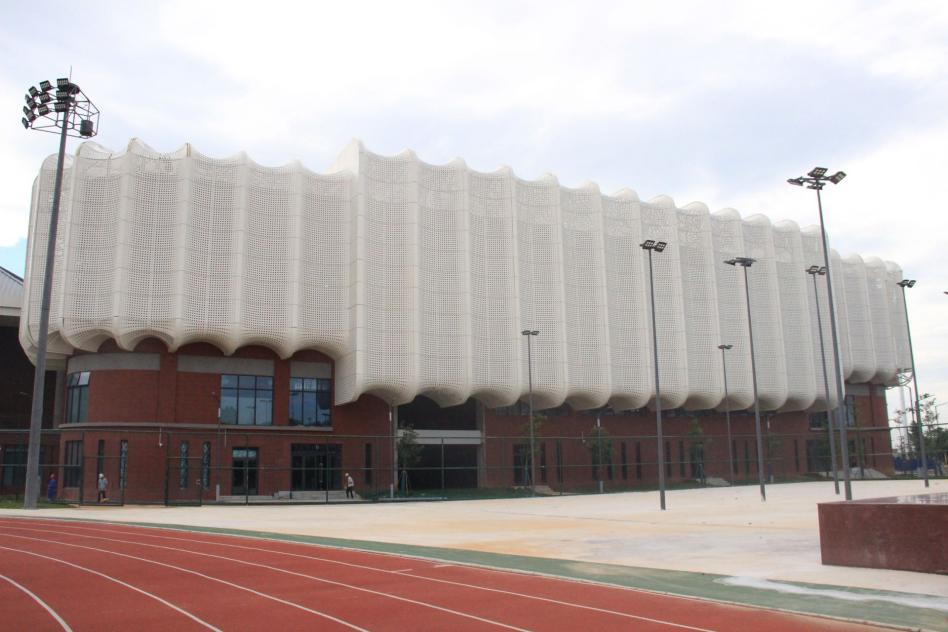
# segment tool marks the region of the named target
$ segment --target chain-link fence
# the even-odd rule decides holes
[[[758,483],[758,440],[746,419],[729,434],[700,430],[676,431],[674,423],[664,435],[661,456],[655,434],[624,434],[593,428],[575,435],[554,434],[544,428],[531,440],[527,434],[423,437],[400,431],[398,435],[350,435],[219,426],[210,431],[195,429],[100,429],[43,431],[40,471],[44,500],[62,503],[150,503],[176,505],[215,503],[319,503],[401,499],[444,499],[656,489],[660,456],[669,488]],[[888,428],[849,428],[849,461],[852,478],[920,477],[922,472],[915,430],[897,426]],[[826,429],[814,428],[805,432],[781,432],[772,427],[762,433],[764,478],[768,482],[832,479],[831,451]],[[10,501],[22,500],[26,474],[27,431],[4,431],[0,436],[0,494]],[[931,439],[944,433],[933,427],[928,432],[928,476],[943,477],[947,461],[944,447]],[[841,469],[841,447],[838,436],[834,436],[837,470]]]

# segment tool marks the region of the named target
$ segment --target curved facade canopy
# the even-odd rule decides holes
[[[632,409],[654,403],[647,253],[638,246],[645,239],[666,241],[669,247],[653,256],[662,407],[741,409],[753,405],[743,271],[722,262],[739,255],[758,260],[748,271],[761,403],[766,410],[825,408],[816,303],[819,299],[832,389],[831,339],[824,277],[817,277],[816,295],[807,267],[823,263],[819,230],[726,209],[712,214],[701,202],[679,208],[666,196],[644,203],[630,189],[603,196],[595,184],[566,189],[552,175],[535,181],[520,180],[508,169],[477,173],[458,160],[445,165],[426,165],[409,151],[390,158],[370,153],[356,140],[346,148],[328,174],[316,174],[295,163],[277,169],[257,165],[243,154],[221,160],[203,156],[188,146],[164,155],[133,139],[122,154],[85,142],[67,162],[57,247],[49,349],[52,362],[80,350],[95,351],[108,338],[128,350],[147,337],[158,337],[172,350],[191,342],[206,341],[229,353],[245,345],[264,345],[284,357],[309,347],[335,358],[335,403],[350,402],[367,392],[401,404],[422,393],[443,405],[458,404],[473,396],[490,406],[511,404],[527,394],[527,346],[521,330],[539,330],[532,342],[533,385],[537,406]],[[831,253],[845,379],[890,384],[909,362],[896,263]],[[34,354],[56,157],[45,160],[33,192],[21,343]],[[725,404],[719,344],[734,345],[728,353],[728,400]]]

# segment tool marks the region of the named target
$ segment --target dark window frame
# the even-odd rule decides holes
[[[66,423],[85,423],[88,419],[89,384],[91,380],[91,372],[87,371],[70,373],[67,378],[67,401]]]
[[[289,404],[289,425],[299,426],[332,427],[332,380],[328,378],[314,378],[290,377]]]
[[[71,487],[79,487],[81,483],[82,473],[83,445],[82,439],[75,441],[66,441],[64,448],[63,488]]]
[[[221,374],[221,383],[219,419],[221,424],[252,426],[266,426],[273,425],[273,376],[226,374]]]

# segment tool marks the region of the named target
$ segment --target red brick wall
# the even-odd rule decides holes
[[[291,445],[295,443],[342,444],[342,467],[352,473],[360,489],[366,487],[364,464],[366,443],[372,444],[373,487],[386,490],[391,480],[392,449],[388,404],[368,394],[353,403],[333,407],[332,429],[288,427],[290,359],[282,359],[268,349],[256,346],[239,349],[234,356],[271,360],[274,364],[273,426],[249,427],[219,426],[220,375],[204,373],[184,373],[177,371],[177,354],[169,353],[159,340],[145,340],[136,350],[161,354],[159,371],[94,371],[90,382],[89,427],[64,431],[63,442],[83,437],[87,461],[84,498],[95,498],[96,451],[98,439],[106,440],[106,463],[114,464],[113,485],[118,485],[119,440],[129,440],[128,497],[133,499],[158,501],[196,493],[193,489],[180,490],[177,484],[181,440],[189,443],[189,486],[200,474],[201,444],[211,442],[212,468],[231,467],[231,451],[236,445],[260,449],[260,494],[290,490]],[[537,444],[545,447],[546,483],[557,489],[594,485],[590,442],[594,437],[595,416],[574,412],[567,416],[550,416],[537,432]],[[612,484],[624,488],[657,484],[655,413],[640,414],[602,416],[602,426],[612,439]],[[810,431],[808,414],[798,412],[761,416],[767,473],[779,477],[805,475],[807,468],[807,439],[823,439],[823,431]],[[525,416],[506,416],[489,409],[483,413],[487,438],[479,484],[483,486],[510,486],[514,484],[514,444],[526,442],[527,426]],[[692,435],[693,417],[669,410],[663,418],[665,441],[668,446],[667,479],[672,482],[692,479],[691,448],[700,438]],[[702,432],[706,477],[730,478],[724,414],[697,416]],[[754,415],[744,412],[731,414],[735,469],[738,480],[757,481],[757,458]],[[857,397],[857,417],[861,427],[886,427],[884,396]],[[211,489],[204,492],[205,499],[213,499],[215,485],[220,482],[222,494],[230,494],[230,471],[212,476]],[[203,343],[184,346],[180,354],[222,356],[221,350]],[[329,358],[315,351],[297,352],[293,360],[331,362]],[[556,444],[560,444],[564,481],[559,483],[556,469]],[[624,475],[621,460],[621,444],[626,445],[626,465]],[[96,428],[94,424],[110,424],[112,428]],[[108,342],[101,351],[113,350]],[[876,452],[885,448],[876,441]],[[600,475],[608,480],[606,467]]]

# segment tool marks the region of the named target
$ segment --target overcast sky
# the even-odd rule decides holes
[[[944,209],[948,163],[948,2],[708,2],[405,2],[191,2],[163,2],[4,3],[0,11],[0,89],[8,105],[8,121],[0,130],[0,265],[23,274],[31,185],[43,158],[57,149],[55,136],[22,130],[19,111],[28,86],[69,73],[102,111],[97,143],[121,151],[134,136],[162,152],[189,142],[206,155],[222,157],[244,150],[259,164],[278,165],[298,160],[315,171],[325,171],[348,141],[358,136],[374,152],[391,154],[411,147],[426,162],[442,163],[458,156],[479,171],[509,165],[524,179],[551,172],[567,187],[594,180],[606,194],[627,186],[644,199],[667,193],[680,205],[700,199],[714,211],[726,207],[808,225],[817,222],[814,194],[784,182],[818,165],[846,171],[850,177],[824,193],[827,228],[842,255],[856,253],[896,261],[918,284],[908,295],[921,389],[948,401],[948,210]]]

